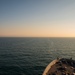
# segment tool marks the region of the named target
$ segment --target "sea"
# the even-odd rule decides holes
[[[42,75],[43,72],[48,64],[53,60],[59,57],[60,58],[70,58],[75,59],[75,38],[58,38],[56,37],[57,38],[52,37],[54,38],[50,37],[51,38],[42,37],[38,37],[40,38],[36,37],[35,38],[33,37],[0,37],[0,75]]]

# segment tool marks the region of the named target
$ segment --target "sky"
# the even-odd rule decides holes
[[[75,0],[0,0],[0,37],[75,37]]]

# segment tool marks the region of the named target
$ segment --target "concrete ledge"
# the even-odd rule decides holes
[[[51,67],[53,65],[57,62],[60,61],[56,59],[54,60],[47,66],[42,75],[47,75],[47,74]]]

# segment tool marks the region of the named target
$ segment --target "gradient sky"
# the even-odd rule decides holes
[[[0,37],[75,37],[75,0],[0,0]]]

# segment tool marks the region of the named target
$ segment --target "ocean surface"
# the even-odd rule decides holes
[[[75,59],[75,38],[0,38],[0,75],[42,75],[43,72],[45,68],[50,62],[58,57],[72,58]]]

